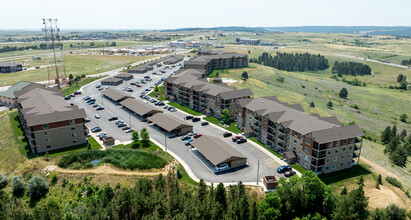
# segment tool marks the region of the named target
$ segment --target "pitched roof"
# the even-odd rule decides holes
[[[17,63],[11,62],[6,62],[0,61],[0,67],[6,67],[13,66],[22,65]]]
[[[31,126],[56,122],[69,120],[81,118],[85,118],[86,116],[84,109],[80,109],[76,106],[72,106],[64,100],[61,93],[57,92],[53,89],[41,88],[35,88],[18,96],[17,100],[21,107],[21,112],[26,121],[28,126]]]
[[[114,78],[124,78],[133,77],[133,75],[131,74],[125,73],[122,73],[115,75]]]
[[[36,85],[33,87],[44,87],[43,85],[29,82],[23,81],[21,81],[9,87],[6,91],[0,92],[0,96],[1,96],[13,99],[16,97],[14,93],[15,91],[19,91],[31,85]]]
[[[113,100],[114,101],[118,102],[123,100],[127,98],[133,98],[133,97],[121,91],[116,89],[109,88],[107,89],[106,89],[101,93],[105,96]]]
[[[329,129],[325,129],[316,131],[313,131],[312,134],[315,140],[319,143],[327,143],[332,141],[345,139],[357,137],[362,136],[364,135],[363,131],[355,124],[346,126],[338,127],[334,127]]]
[[[220,93],[221,98],[225,100],[228,99],[238,98],[240,97],[253,96],[253,92],[249,89],[242,89],[240,90],[236,90],[225,92]]]
[[[159,113],[147,118],[147,120],[156,124],[158,126],[164,129],[169,132],[171,132],[177,129],[184,127],[193,127],[193,125],[192,125],[167,114]]]
[[[120,102],[120,104],[128,109],[141,116],[148,115],[146,114],[161,113],[164,111],[159,110],[156,108],[140,100],[127,98],[123,101]]]
[[[200,64],[205,65],[211,61],[213,60],[220,59],[235,58],[242,58],[247,56],[246,54],[242,54],[230,52],[226,53],[217,54],[209,55],[202,55],[194,57],[190,60],[185,62],[186,65],[195,64]]]
[[[119,78],[114,78],[110,77],[110,78],[103,79],[102,82],[115,83],[120,82],[123,80]]]
[[[212,136],[204,135],[191,142],[192,147],[193,146],[211,162],[215,165],[218,165],[222,163],[231,161],[232,160],[246,158],[246,157],[234,148],[224,142],[219,138]]]

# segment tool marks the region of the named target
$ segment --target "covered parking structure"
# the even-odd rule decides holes
[[[123,82],[123,80],[119,78],[107,78],[101,81],[101,85],[112,85],[116,86],[122,84]]]
[[[133,79],[133,75],[132,74],[124,73],[120,73],[122,74],[115,75],[114,78],[118,78],[124,80],[129,80]]]
[[[133,98],[133,97],[123,92],[116,89],[108,88],[109,89],[105,89],[102,93],[103,96],[117,103],[129,98]]]
[[[124,107],[125,108],[142,117],[149,117],[154,115],[158,113],[162,113],[164,111],[159,110],[156,108],[148,104],[143,102],[143,101],[130,98],[128,98],[118,103]]]
[[[193,125],[187,123],[172,116],[165,114],[161,113],[157,113],[157,114],[147,118],[147,120],[152,122],[162,129],[166,131],[170,134],[174,134],[179,135],[186,134],[191,131],[193,131]]]
[[[204,135],[191,142],[191,145],[197,149],[201,154],[215,166],[217,166],[225,163],[229,165],[230,168],[234,168],[238,167],[245,166],[247,162],[247,158],[242,154],[238,151],[217,137]]]

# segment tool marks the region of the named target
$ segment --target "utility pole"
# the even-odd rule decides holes
[[[129,121],[130,129],[132,125],[131,124],[131,116],[130,111],[128,111],[129,115]]]
[[[260,162],[258,159],[257,173],[257,184],[258,186],[259,178],[259,166]]]
[[[167,144],[166,131],[164,131],[165,147],[165,151],[167,152]]]
[[[103,99],[104,101],[103,97],[102,92],[100,92],[101,96],[102,107],[103,105],[104,107]]]

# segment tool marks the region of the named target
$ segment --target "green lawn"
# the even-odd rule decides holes
[[[169,102],[168,104],[187,113],[195,116],[199,116],[203,115],[203,113],[196,111],[188,107],[182,105],[176,102]]]
[[[303,173],[307,172],[307,170],[298,164],[292,164],[291,166],[302,174],[305,174]]]
[[[140,147],[137,149],[144,151],[155,154],[166,160],[168,162],[172,162],[170,161],[174,158],[171,155],[164,151],[158,146],[154,143],[150,141],[149,142],[148,146],[144,146],[141,141],[140,139],[137,144]],[[132,143],[125,145],[121,144],[108,148],[109,149],[133,149],[133,143]]]
[[[319,177],[325,184],[330,185],[335,184],[339,185],[340,184],[348,182],[346,181],[351,181],[355,180],[356,177],[358,177],[362,175],[371,175],[372,173],[365,165],[359,164],[361,165],[356,165],[348,169],[343,170],[334,172],[327,174],[322,174],[318,175]]]
[[[75,91],[78,90],[83,86],[88,84],[94,81],[102,78],[106,76],[101,76],[99,77],[88,77],[84,79],[79,82],[77,82],[73,85],[69,87],[62,90],[61,91],[64,96],[69,95],[67,94],[71,94]]]
[[[159,92],[154,92],[154,90],[147,95],[154,98],[155,98],[161,101],[165,101],[166,100],[165,97],[164,85],[157,87],[159,88]]]
[[[225,129],[234,133],[242,133],[242,131],[236,126],[236,122],[234,121],[230,122],[229,126],[227,127],[225,127],[220,124],[220,120],[212,116],[206,116],[208,117],[204,117],[203,119],[209,121],[209,122],[219,126]]]
[[[18,113],[15,111],[9,114],[9,115],[12,126],[14,133],[15,139],[19,150],[22,155],[30,159],[43,156],[47,153],[39,153],[35,154],[32,152],[30,147],[24,134],[24,132],[20,124],[20,119],[19,121]],[[82,144],[65,148],[49,151],[48,153],[50,157],[54,157],[69,153],[75,152],[78,151],[85,150],[89,147],[87,143],[83,144]],[[101,147],[93,137],[89,137],[88,139],[91,145],[92,150],[93,149],[100,149]]]
[[[281,154],[271,149],[259,141],[254,137],[252,137],[248,138],[248,139],[260,145],[261,146],[262,146],[268,150],[269,151],[276,156],[281,159],[283,158]]]

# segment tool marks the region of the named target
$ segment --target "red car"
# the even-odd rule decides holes
[[[138,84],[135,86],[140,87],[142,86]]]
[[[202,134],[198,134],[193,137],[196,139],[200,137],[204,135]]]

